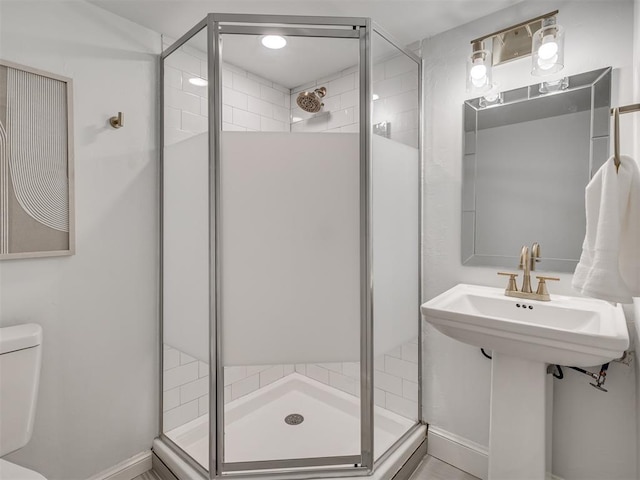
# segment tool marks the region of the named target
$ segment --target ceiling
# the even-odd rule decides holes
[[[522,0],[218,0],[89,0],[91,3],[144,26],[177,39],[209,13],[242,13],[363,17],[370,17],[391,34],[403,45],[408,45],[414,42],[466,23],[517,3]]]
[[[261,37],[242,35],[222,35],[222,59],[225,61],[290,89],[305,85],[315,80],[324,78],[358,64],[359,54],[359,42],[354,39],[295,37],[288,37],[286,47],[280,50],[271,50],[262,46],[260,42]],[[389,56],[389,48],[385,53]]]
[[[357,17],[370,17],[402,45],[407,45],[481,17],[521,1],[516,0],[325,0],[101,0],[88,0],[93,4],[174,39],[179,38],[209,13],[242,13]],[[356,40],[319,38],[289,37],[287,47],[281,50],[270,51],[259,44],[259,38],[245,35],[224,35],[223,40],[223,60],[289,88],[293,88],[335,73],[358,63],[358,49]],[[206,35],[200,34],[190,41],[190,45],[204,51],[206,46]],[[385,50],[380,40],[374,44],[374,55],[388,55],[392,49]]]

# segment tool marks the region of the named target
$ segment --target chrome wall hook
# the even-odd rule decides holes
[[[124,125],[124,116],[123,112],[118,112],[118,116],[114,116],[109,119],[109,122],[112,127],[117,129],[123,127]]]

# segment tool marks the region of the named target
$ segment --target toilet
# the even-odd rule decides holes
[[[40,374],[42,342],[42,328],[36,324],[24,324],[0,329],[0,457],[4,456],[25,446],[31,438],[34,423]],[[0,475],[0,480],[47,480],[41,474],[0,458]]]

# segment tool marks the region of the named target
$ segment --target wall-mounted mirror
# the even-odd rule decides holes
[[[521,246],[540,242],[542,259],[539,269],[572,273],[580,257],[585,231],[585,217],[584,200],[585,188],[592,176],[608,158],[611,86],[611,67],[567,77],[557,82],[532,85],[504,92],[496,100],[480,97],[464,103],[464,121],[465,139],[463,163],[462,208],[462,261],[464,265],[506,267],[517,267]]]

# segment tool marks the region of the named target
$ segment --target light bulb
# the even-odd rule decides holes
[[[538,55],[540,59],[547,60],[551,59],[557,55],[558,49],[558,44],[556,43],[554,35],[548,35],[543,38],[541,45],[538,50]]]
[[[263,46],[267,48],[274,49],[280,49],[286,46],[287,42],[285,38],[281,36],[277,35],[267,35],[262,38],[261,42]]]
[[[487,83],[487,67],[483,64],[481,59],[474,61],[475,65],[471,68],[470,72],[471,80],[472,84],[477,88],[482,87]],[[475,63],[479,61],[481,63]]]
[[[379,95],[378,95],[374,93],[372,96],[372,98],[374,101],[379,99]]]
[[[554,67],[556,64],[558,58],[557,54],[547,59],[540,57],[539,57],[537,62],[540,69],[544,70],[548,70]]]
[[[478,62],[483,62],[480,58],[479,60],[474,61],[475,65],[471,68],[470,73],[472,79],[481,81],[481,83],[484,83],[484,78],[486,77],[487,69],[485,65],[481,63],[475,63]]]
[[[472,78],[472,83],[476,88],[480,88],[486,86],[487,84],[487,79],[486,77],[478,79]]]

